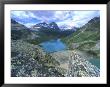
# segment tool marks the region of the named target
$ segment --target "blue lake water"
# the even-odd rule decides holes
[[[55,39],[53,40],[47,41],[40,44],[40,47],[41,45],[43,49],[48,53],[59,51],[64,50],[66,49],[66,45],[59,39]]]
[[[91,63],[99,68],[100,68],[100,59],[98,58],[92,58],[94,59],[90,59],[89,62],[91,62]]]
[[[39,44],[43,49],[45,52],[50,53],[63,50],[66,50],[67,46],[66,48],[66,44],[65,44],[59,39],[55,39],[53,40],[47,41],[40,44]],[[92,58],[94,59],[89,59],[89,63],[90,61],[91,63],[99,68],[100,68],[100,59],[96,58]]]

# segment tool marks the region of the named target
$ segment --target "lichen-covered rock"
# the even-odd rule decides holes
[[[13,41],[12,39],[11,46],[11,54],[12,52],[11,59],[11,76],[14,77],[59,77],[64,76],[61,73],[56,70],[54,66],[58,64],[57,60],[56,62],[54,58],[53,60],[52,57],[48,55],[44,52],[42,50],[39,46],[31,44],[28,43],[21,40],[19,40]]]
[[[90,77],[96,77],[100,76],[100,71],[97,67],[93,65],[88,61],[83,58],[80,57],[80,55],[76,54],[73,53],[69,60],[69,64],[67,77],[68,76],[81,77],[89,76]]]
[[[91,64],[87,59],[88,58],[83,58],[86,56],[82,56],[82,54],[76,51],[77,52],[70,50],[66,51],[64,51],[56,52],[51,54],[53,58],[55,58],[58,62],[59,60],[60,66],[58,67],[56,65],[56,68],[58,68],[60,67],[60,69],[56,69],[60,72],[62,72],[63,75],[67,77],[99,77],[100,76],[100,72],[99,68],[98,68],[94,65]]]
[[[97,67],[93,65],[88,61],[84,58],[83,57],[85,56],[81,56],[78,52],[72,51],[65,51],[57,52],[49,54],[46,53],[37,45],[30,44],[24,41],[20,40],[12,40],[11,45],[11,76],[14,77],[65,77],[63,76],[68,77],[99,77],[100,75],[100,71]]]

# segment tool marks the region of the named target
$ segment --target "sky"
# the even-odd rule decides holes
[[[55,22],[57,23],[59,27],[66,26],[69,28],[74,27],[80,27],[87,23],[89,20],[95,17],[99,17],[100,15],[100,11],[55,11],[51,10],[53,11],[45,10],[33,10],[27,11],[29,10],[23,10],[25,11],[19,10],[21,11],[11,11],[11,18],[20,23],[26,25],[24,26],[30,27],[38,23],[44,22],[48,23]]]

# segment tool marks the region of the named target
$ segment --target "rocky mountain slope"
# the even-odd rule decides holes
[[[23,25],[19,23],[12,19],[11,20],[11,39],[13,40],[24,39],[28,38],[31,33],[29,29]]]
[[[76,28],[72,29],[74,28],[68,29],[60,29],[58,25],[54,22],[52,22],[48,24],[44,22],[43,23],[39,23],[31,27],[31,30],[44,32],[45,34],[50,35],[55,35],[53,36],[58,37],[67,36],[73,33],[73,31],[74,33]],[[62,27],[63,27],[63,26],[62,25]]]
[[[99,56],[100,52],[99,53],[100,49],[100,18],[98,17],[96,17],[92,19],[86,24],[82,27],[77,30],[77,31],[70,35],[65,38],[62,38],[62,42],[63,41],[67,44],[70,49],[76,49],[90,53],[94,55],[99,58],[100,54]]]
[[[59,29],[58,25],[54,22],[52,22],[48,24],[44,22],[43,23],[39,23],[31,27],[34,29],[47,29],[56,30],[54,29],[58,30],[59,30]]]

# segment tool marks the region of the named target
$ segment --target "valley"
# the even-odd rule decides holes
[[[11,76],[14,77],[99,77],[100,75],[100,27],[100,18],[98,17],[94,17],[96,18],[91,19],[88,23],[83,26],[79,28],[63,30],[59,29],[59,28],[55,22],[48,24],[44,22],[43,23],[39,23],[30,28],[28,28],[12,19],[11,22],[11,70]]]

